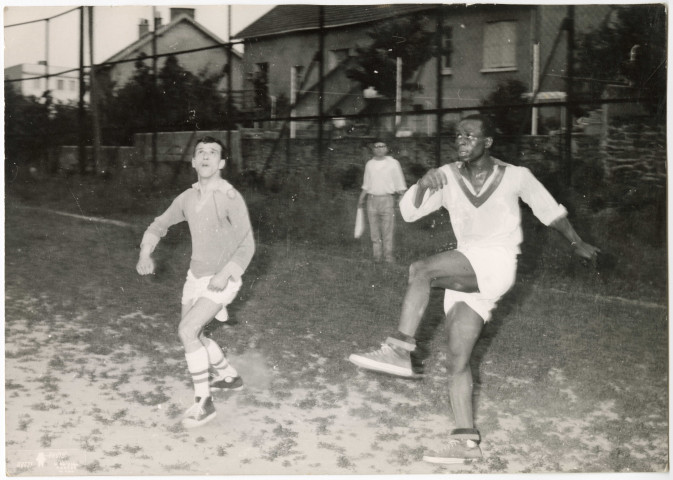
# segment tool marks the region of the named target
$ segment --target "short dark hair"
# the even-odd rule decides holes
[[[214,137],[206,135],[197,139],[194,145],[194,152],[196,151],[196,147],[200,144],[214,143],[220,145],[221,149],[221,159],[228,159],[228,152],[226,148],[222,142],[218,139]]]
[[[496,133],[496,129],[492,120],[488,115],[482,114],[472,114],[460,119],[460,121],[468,121],[466,120],[480,121],[482,128],[482,132],[485,137],[489,137],[494,138]]]

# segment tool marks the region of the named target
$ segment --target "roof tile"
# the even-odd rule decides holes
[[[234,36],[234,38],[241,39],[256,38],[282,34],[299,31],[313,30],[319,28],[319,17],[320,5],[298,5],[279,5],[274,8]],[[330,28],[365,23],[435,8],[441,4],[377,4],[373,5],[324,5],[324,24],[326,28]]]

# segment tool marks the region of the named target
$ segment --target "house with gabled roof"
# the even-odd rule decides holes
[[[138,39],[103,62],[105,66],[100,68],[98,74],[106,75],[106,81],[111,82],[114,88],[120,88],[133,76],[135,69],[135,61],[124,61],[147,57],[146,64],[151,65],[150,58],[154,51],[159,55],[173,53],[181,67],[197,76],[208,76],[215,75],[221,77],[222,90],[226,90],[227,82],[225,68],[228,62],[228,53],[226,47],[208,48],[225,43],[221,39],[195,20],[195,8],[170,8],[170,23],[162,24],[160,17],[155,20],[156,32],[151,32],[148,19],[139,19]],[[232,48],[232,89],[236,91],[242,89],[242,64],[240,52]],[[166,59],[166,56],[158,58],[157,67],[161,69]],[[182,50],[190,53],[180,54]]]
[[[390,110],[395,108],[394,99],[382,99],[376,95],[367,95],[363,87],[347,77],[346,72],[353,64],[357,49],[368,46],[372,39],[368,34],[374,25],[407,15],[423,15],[428,30],[435,32],[441,27],[443,51],[439,66],[435,57],[418,69],[414,80],[420,88],[414,92],[405,92],[401,109],[419,111],[440,108],[468,108],[477,106],[501,83],[511,80],[519,80],[532,92],[539,85],[541,93],[538,98],[564,99],[566,56],[564,22],[567,12],[567,5],[474,4],[470,5],[410,4],[363,5],[278,5],[234,36],[244,42],[243,71],[245,89],[252,88],[253,83],[260,75],[267,79],[269,95],[275,98],[285,96],[296,104],[295,115],[318,115],[319,69],[317,65],[319,44],[323,45],[323,106],[325,114],[357,114],[372,108],[374,104]],[[575,31],[580,32],[605,20],[612,7],[608,5],[576,5]],[[435,127],[421,117],[408,116],[404,121],[407,128],[431,133]],[[547,68],[544,82],[540,86],[540,75],[543,66]],[[438,80],[441,84],[441,106],[437,102]],[[324,27],[321,43],[320,24]]]

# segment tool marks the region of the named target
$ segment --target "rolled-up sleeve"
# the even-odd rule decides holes
[[[530,206],[534,214],[544,225],[548,226],[556,220],[563,217],[567,216],[567,210],[563,205],[559,204],[537,178],[526,168],[521,168],[520,189],[520,196],[523,201]]]
[[[393,175],[393,179],[394,189],[396,192],[405,191],[407,188],[406,182],[402,168],[400,163],[395,159],[395,167]]]
[[[372,187],[371,182],[372,184],[371,175],[371,167],[369,161],[365,166],[362,188],[365,192],[370,192]]]

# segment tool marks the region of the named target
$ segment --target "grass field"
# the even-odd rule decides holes
[[[369,261],[369,245],[351,238],[357,192],[302,191],[297,194],[245,192],[259,245],[238,299],[231,306],[232,322],[208,327],[247,382],[244,391],[214,395],[219,417],[201,429],[184,430],[178,421],[194,395],[177,335],[180,291],[189,260],[189,235],[184,225],[173,229],[155,252],[159,271],[149,279],[135,274],[138,242],[146,225],[182,187],[150,196],[92,179],[70,178],[35,184],[8,184],[5,211],[6,470],[9,475],[28,476],[56,475],[355,474],[658,472],[668,470],[668,345],[666,248],[654,238],[648,210],[631,214],[643,224],[632,224],[623,212],[597,212],[591,223],[577,219],[578,229],[610,254],[597,271],[579,264],[561,239],[526,217],[526,237],[517,286],[506,296],[477,344],[474,362],[476,423],[482,434],[484,459],[458,466],[439,467],[421,462],[425,449],[439,449],[452,426],[439,328],[426,378],[412,381],[360,371],[345,360],[351,352],[373,349],[395,328],[409,261],[447,247],[451,242],[447,218],[439,215],[398,229],[398,263],[378,266]],[[441,316],[441,292],[433,291],[428,318]],[[61,215],[54,211],[122,221],[114,224]]]

